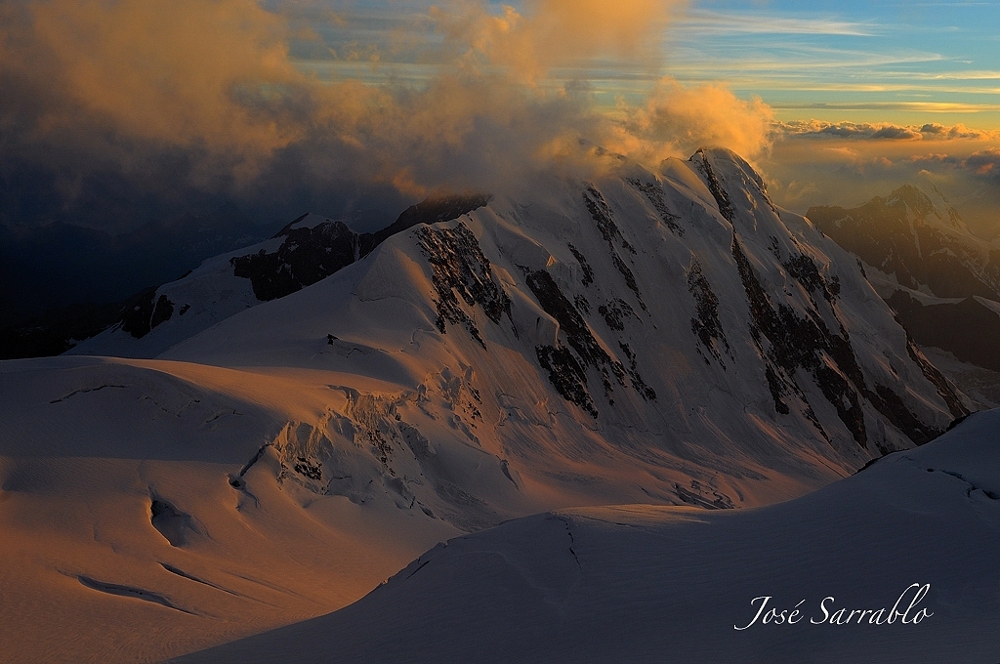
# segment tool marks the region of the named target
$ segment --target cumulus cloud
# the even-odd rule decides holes
[[[758,98],[747,101],[738,98],[724,86],[711,84],[688,88],[668,78],[660,81],[643,106],[634,109],[627,107],[621,109],[627,119],[612,130],[613,137],[605,141],[619,151],[649,163],[655,163],[668,156],[689,153],[701,146],[725,146],[749,158],[757,157],[770,146],[773,135],[773,114],[770,108]]]
[[[924,140],[995,139],[1000,138],[1000,132],[975,130],[959,124],[950,127],[935,123],[907,126],[885,123],[830,122],[812,119],[812,120],[782,122],[778,126],[779,131],[789,138],[816,138],[870,140]]]
[[[978,150],[966,156],[936,153],[911,156],[910,161],[926,170],[939,170],[943,167],[957,171],[963,171],[968,175],[974,176],[989,181],[1000,181],[1000,149],[994,147],[983,150]]]

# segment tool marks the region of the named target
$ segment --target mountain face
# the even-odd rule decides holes
[[[425,450],[472,445],[494,456],[499,487],[523,490],[513,471],[566,491],[582,482],[621,499],[725,507],[755,504],[757,492],[821,480],[813,458],[846,472],[883,453],[932,440],[953,418],[967,413],[959,396],[919,352],[849,258],[803,219],[774,208],[758,176],[741,158],[724,151],[700,151],[688,162],[667,161],[660,176],[623,162],[599,182],[572,183],[555,178],[540,185],[536,200],[522,201],[500,196],[452,221],[416,225],[393,234],[365,259],[310,288],[240,314],[172,347],[161,358],[225,366],[297,366],[380,379],[397,385],[391,393],[360,390],[343,377],[352,402],[380,404],[362,416],[344,412],[355,446],[361,430],[373,442],[372,455],[388,478],[402,478],[402,501],[454,513],[447,490],[414,479],[435,476],[436,455]],[[284,454],[302,460],[321,480],[304,476],[319,493],[361,490],[327,483],[342,474],[337,433],[326,446],[290,441]],[[466,486],[462,490],[489,505],[503,502]],[[607,470],[595,474],[589,463],[596,455],[605,460]],[[487,522],[498,516],[485,509],[474,520]]]
[[[436,541],[549,509],[637,503],[723,509],[762,506],[801,495],[855,471],[871,459],[929,441],[967,411],[964,399],[919,351],[849,255],[805,219],[774,207],[757,172],[731,151],[705,149],[688,160],[668,160],[655,172],[609,154],[599,158],[602,174],[584,181],[540,175],[527,192],[455,199],[405,215],[381,235],[365,237],[324,219],[302,217],[266,243],[213,258],[184,279],[159,288],[137,307],[137,340],[122,326],[77,348],[120,357],[68,356],[0,364],[0,517],[11,536],[0,541],[0,573],[11,597],[35,599],[0,605],[0,625],[24,626],[22,660],[36,647],[88,653],[100,661],[160,659],[331,611],[357,599]],[[97,639],[90,615],[108,627]],[[8,616],[12,605],[38,608]]]
[[[946,350],[962,361],[995,371],[1000,371],[1000,266],[1000,247],[975,237],[943,197],[937,203],[914,186],[903,186],[885,199],[878,197],[857,208],[813,207],[806,214],[817,227],[863,261],[865,272],[882,297],[890,304],[903,325],[917,343]]]

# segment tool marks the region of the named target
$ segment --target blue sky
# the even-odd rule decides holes
[[[806,116],[829,120],[882,120],[916,124],[931,115],[948,124],[960,122],[989,129],[1000,125],[1000,2],[901,3],[872,1],[810,2],[808,12],[801,9],[806,3],[778,2],[769,3],[701,2],[693,7],[689,18],[677,25],[673,35],[680,49],[674,69],[680,78],[697,79],[715,74],[727,81],[741,94],[760,94],[783,119]],[[711,43],[708,55],[700,46]]]
[[[814,118],[831,121],[885,121],[903,124],[960,123],[983,129],[1000,127],[1000,2],[945,2],[913,3],[853,0],[836,2],[740,1],[698,0],[678,10],[664,32],[659,66],[602,60],[579,64],[578,68],[552,72],[558,79],[581,78],[590,81],[603,101],[611,104],[617,95],[636,99],[665,74],[687,83],[722,81],[741,97],[760,96],[782,120]],[[431,58],[397,46],[402,35],[423,38],[430,25],[421,19],[433,3],[416,0],[397,2],[369,0],[308,5],[278,5],[301,25],[310,25],[337,54],[336,63],[314,43],[297,45],[300,66],[329,75],[360,77],[370,81],[389,74],[403,80],[418,80],[432,73]],[[377,52],[381,65],[376,71],[364,60]],[[320,9],[335,11],[340,21],[332,24]],[[531,13],[523,1],[509,3],[520,11]],[[490,2],[491,9],[499,14],[502,3]]]

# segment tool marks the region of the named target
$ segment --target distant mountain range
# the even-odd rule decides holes
[[[270,233],[254,226],[235,206],[227,205],[201,216],[189,215],[167,223],[151,222],[130,232],[114,236],[101,231],[65,223],[56,223],[34,228],[0,226],[0,358],[23,357],[58,354],[71,347],[74,340],[90,337],[112,324],[127,301],[142,290],[176,278],[209,257],[258,241]]]
[[[869,280],[894,310],[899,320],[918,344],[944,349],[962,361],[1000,372],[1000,245],[987,242],[973,235],[957,213],[939,193],[929,195],[910,185],[893,191],[887,198],[878,197],[856,208],[813,207],[806,213],[818,228],[860,259]]]

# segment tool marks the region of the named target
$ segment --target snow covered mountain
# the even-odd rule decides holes
[[[811,207],[806,214],[821,230],[886,278],[895,281],[899,286],[944,298],[977,296],[996,300],[1000,299],[1000,248],[973,235],[954,208],[949,206],[947,199],[935,191],[936,205],[933,199],[915,186],[907,185],[895,190],[886,198],[877,197],[857,208],[825,207]]]
[[[11,602],[0,603],[0,641],[18,643],[0,661],[20,661],[44,651],[50,661],[145,661],[172,656],[334,610],[354,600],[439,540],[551,509],[633,503],[723,508],[758,507],[801,495],[848,474],[882,454],[927,442],[968,411],[964,399],[916,348],[851,256],[801,217],[774,207],[757,172],[731,151],[705,149],[686,161],[668,159],[656,173],[607,153],[599,157],[605,175],[583,182],[553,175],[537,178],[531,190],[449,199],[368,238],[327,220],[300,218],[268,243],[212,259],[183,280],[159,288],[135,317],[136,340],[124,325],[93,340],[87,349],[120,357],[72,356],[0,363],[0,522],[9,536],[0,541],[0,575]]]
[[[416,225],[454,219],[486,203],[486,197],[472,195],[428,199],[407,209],[393,224],[375,233],[357,233],[343,223],[312,214],[304,214],[290,223],[268,240],[209,259],[180,279],[139,294],[124,312],[119,321],[103,333],[76,346],[71,354],[110,355],[124,357],[154,357],[182,339],[187,338],[234,314],[263,302],[282,297],[314,283],[367,255],[389,236]]]
[[[545,182],[528,203],[501,196],[458,220],[395,234],[366,259],[308,290],[235,317],[168,350],[162,358],[226,365],[293,365],[372,373],[378,363],[391,366],[413,390],[442,367],[450,367],[484,421],[505,424],[491,446],[497,454],[518,439],[550,435],[553,427],[570,439],[602,439],[598,446],[650,461],[664,453],[726,475],[731,450],[754,447],[760,455],[784,459],[806,439],[821,441],[819,454],[848,469],[886,451],[929,440],[965,410],[952,390],[920,356],[849,257],[802,218],[773,208],[755,171],[730,152],[700,152],[687,162],[666,162],[661,177],[625,162],[601,183]],[[722,440],[725,462],[702,450],[691,454],[688,440]]]
[[[661,662],[665,661],[770,662],[995,663],[1000,625],[1000,559],[988,553],[1000,532],[1000,411],[978,413],[929,445],[885,457],[864,471],[798,500],[757,510],[726,514],[686,508],[627,506],[566,510],[514,521],[485,532],[456,539],[427,552],[362,600],[339,612],[180,659],[177,664],[273,663],[436,662]]]

